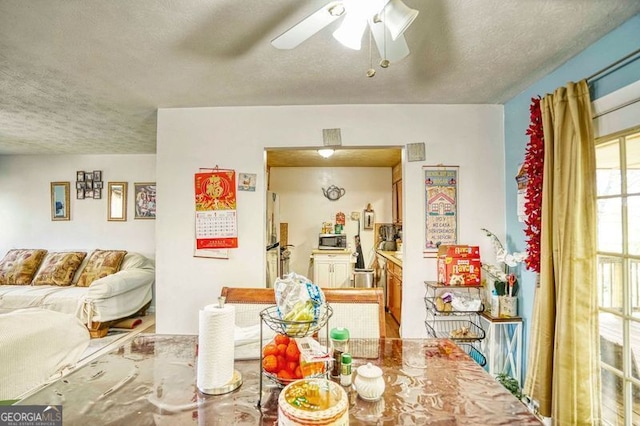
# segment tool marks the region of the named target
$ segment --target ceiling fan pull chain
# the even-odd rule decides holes
[[[367,71],[366,76],[370,78],[375,76],[376,72],[374,68],[373,69],[372,54],[372,31],[370,27],[369,28],[369,58],[370,66],[368,70]]]
[[[384,7],[382,11],[383,15],[383,19],[385,23],[385,27],[383,27],[383,57],[380,62],[380,66],[383,68],[387,68],[388,67],[390,63],[388,59],[387,58],[387,53],[386,49],[387,45],[386,41],[387,39],[386,34],[387,36],[386,21],[386,12]]]

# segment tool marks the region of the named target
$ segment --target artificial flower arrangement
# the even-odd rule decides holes
[[[510,268],[517,266],[518,263],[524,262],[527,258],[527,252],[516,252],[509,254],[495,234],[485,228],[481,228],[491,240],[495,251],[496,259],[499,265],[482,263],[482,269],[488,273],[494,280],[494,287],[498,296],[509,296],[513,297],[517,295],[519,286],[515,274],[510,272]]]

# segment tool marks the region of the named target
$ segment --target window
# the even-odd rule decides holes
[[[605,424],[618,425],[640,424],[640,127],[620,134],[599,138],[596,143],[597,212],[598,255],[597,262],[600,332],[600,338],[603,417]]]

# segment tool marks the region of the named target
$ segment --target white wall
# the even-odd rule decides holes
[[[95,155],[69,156],[63,155],[43,156],[0,156],[0,257],[12,248],[78,249],[92,250],[96,248],[109,249],[122,249],[139,252],[153,258],[155,254],[155,220],[133,220],[133,182],[147,182],[155,180],[155,155]],[[107,222],[107,181],[129,181],[128,222]],[[104,186],[102,199],[76,200],[75,184],[77,170],[89,171],[101,170]],[[51,221],[50,184],[54,181],[70,181],[70,221]]]
[[[319,235],[323,221],[335,223],[336,212],[345,212],[346,220],[344,232],[347,236],[347,241],[355,251],[354,237],[358,232],[358,222],[350,220],[350,212],[359,212],[361,216],[360,234],[365,266],[369,266],[373,259],[373,230],[363,230],[362,219],[363,212],[369,202],[375,213],[376,222],[392,222],[392,211],[391,167],[279,167],[270,169],[270,189],[280,195],[280,221],[288,223],[288,243],[293,245],[290,263],[290,270],[309,277],[309,259],[312,249],[317,248]],[[345,195],[337,201],[330,201],[323,194],[322,189],[334,185],[345,189]]]
[[[435,259],[423,259],[424,207],[423,164],[460,165],[460,242],[480,244],[482,253],[492,253],[489,243],[479,228],[503,229],[505,220],[503,107],[498,105],[341,105],[337,106],[304,106],[162,109],[158,111],[157,178],[158,190],[158,218],[156,222],[157,309],[157,332],[162,333],[198,333],[198,310],[218,298],[222,286],[260,287],[265,281],[265,199],[264,168],[265,148],[288,147],[319,147],[323,145],[322,128],[341,128],[343,146],[395,146],[425,141],[427,162],[403,162],[404,206],[403,236],[404,250],[402,333],[404,337],[425,336],[424,280],[436,278]],[[256,192],[238,192],[239,249],[232,250],[228,260],[193,258],[194,234],[194,174],[201,167],[215,166],[258,175]]]

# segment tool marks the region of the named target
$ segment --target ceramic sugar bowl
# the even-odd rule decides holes
[[[378,401],[382,396],[385,389],[385,384],[382,369],[370,363],[368,363],[357,368],[357,373],[355,378],[354,385],[359,396],[363,399],[369,401]]]

